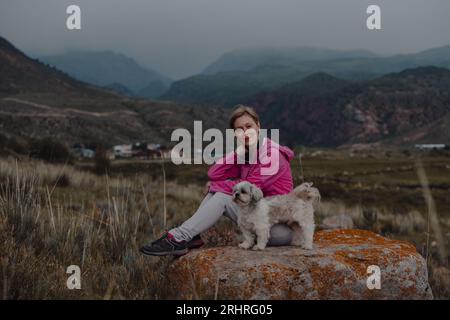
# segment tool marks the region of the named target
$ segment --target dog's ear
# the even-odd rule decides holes
[[[256,201],[258,201],[262,199],[263,198],[263,194],[260,188],[257,187],[253,185],[251,185],[251,190],[252,198]]]

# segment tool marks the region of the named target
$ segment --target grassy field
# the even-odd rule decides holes
[[[165,299],[165,269],[173,257],[144,257],[138,253],[139,246],[157,237],[163,230],[179,224],[195,211],[202,197],[202,187],[206,180],[207,165],[176,166],[170,163],[152,163],[144,161],[115,161],[108,175],[94,175],[92,163],[79,163],[75,166],[49,164],[35,160],[18,160],[4,157],[0,162],[0,240],[1,298],[6,299]],[[436,298],[450,299],[450,274],[448,260],[450,221],[450,158],[445,154],[415,154],[398,152],[378,153],[353,152],[330,150],[303,150],[301,162],[297,157],[292,164],[296,185],[302,181],[312,181],[322,192],[322,202],[317,213],[317,225],[326,217],[341,214],[351,217],[356,227],[375,231],[389,237],[411,241],[428,261],[430,280]],[[202,235],[208,246],[235,243],[236,226],[224,217],[217,225]],[[68,290],[66,268],[74,263],[82,268],[82,290]],[[429,181],[429,188],[424,189],[418,176],[419,158]],[[430,190],[436,210],[430,209],[425,190]],[[437,225],[432,223],[437,218]]]
[[[302,152],[301,161],[297,155],[291,163],[293,177],[296,185],[304,181],[312,181],[318,186],[324,199],[341,201],[349,205],[358,205],[382,207],[397,213],[406,213],[413,209],[423,211],[426,207],[420,182],[417,173],[418,160],[422,163],[429,181],[437,207],[438,212],[444,217],[450,217],[450,197],[448,196],[450,188],[450,155],[445,153],[410,153],[389,151],[385,152],[354,152],[331,150],[307,150]],[[167,161],[164,165],[166,178],[183,185],[190,184],[203,185],[207,180],[206,174],[208,166],[204,165],[175,165]],[[114,163],[111,174],[118,176],[125,176],[129,177],[145,171],[155,180],[162,175],[162,164],[146,161],[119,160]],[[93,164],[79,164],[79,169],[89,169]]]

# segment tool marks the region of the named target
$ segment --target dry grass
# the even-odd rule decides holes
[[[432,230],[435,237],[438,250],[438,256],[441,263],[446,263],[447,259],[447,255],[444,238],[442,232],[439,221],[438,214],[436,210],[436,205],[429,186],[429,181],[426,173],[422,163],[419,158],[416,164],[417,168],[418,177],[422,187],[424,197],[427,204],[427,261],[428,263],[429,252],[430,230],[430,226]]]
[[[335,215],[345,215],[352,218],[356,228],[373,230],[372,231],[386,235],[392,234],[399,235],[411,235],[411,234],[424,232],[426,224],[425,219],[419,211],[413,210],[405,214],[397,214],[384,209],[373,207],[366,208],[359,205],[352,207],[340,202],[322,202],[316,213],[317,221],[321,222],[324,218]]]
[[[200,185],[179,184],[172,180],[164,181],[163,174],[170,173],[171,168],[156,167],[151,173],[142,172],[126,176],[100,176],[68,166],[47,164],[39,161],[20,161],[10,158],[0,160],[0,294],[3,299],[160,299],[166,298],[165,283],[165,270],[173,257],[144,257],[138,251],[139,246],[155,238],[165,229],[179,224],[195,212],[202,198]],[[363,206],[358,202],[354,205],[324,198],[317,212],[318,225],[325,217],[341,214],[350,216],[356,227],[375,231],[385,236],[412,241],[424,256],[429,256],[429,269],[430,281],[436,298],[450,299],[448,262],[440,260],[440,246],[446,248],[432,228],[427,231],[429,215],[425,206],[397,212],[390,206]],[[202,235],[208,246],[237,244],[237,227],[225,218]],[[74,264],[80,266],[82,271],[82,290],[68,290],[66,286],[66,267]],[[447,236],[445,231],[450,229],[450,219],[441,216],[437,223],[443,226],[442,237]],[[160,173],[157,179],[157,169]]]
[[[2,279],[0,286],[3,299],[101,298],[120,298],[135,299],[164,297],[164,270],[170,258],[161,259],[141,256],[138,251],[139,246],[162,232],[166,218],[168,225],[176,225],[193,212],[200,199],[200,188],[193,186],[187,188],[168,182],[167,218],[164,214],[164,199],[160,181],[147,180],[144,174],[133,179],[100,177],[68,167],[51,165],[35,161],[17,163],[14,159],[0,160],[0,243]],[[80,265],[82,272],[82,290],[68,290],[66,286],[66,267],[73,264]],[[66,190],[73,193],[80,189],[80,194],[74,194],[71,201],[67,202]],[[62,188],[57,182],[62,175],[68,180]]]

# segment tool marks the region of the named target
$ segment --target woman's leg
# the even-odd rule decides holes
[[[216,223],[223,214],[229,218],[236,224],[239,211],[238,205],[232,200],[232,196],[221,192],[217,192],[215,193],[209,193],[203,200],[195,214],[178,227],[168,230],[177,240],[184,240],[188,241],[198,234],[208,229]],[[284,224],[277,224],[271,227],[268,246],[275,246],[290,245],[292,238],[292,229],[288,226]]]
[[[187,220],[179,226],[169,230],[169,233],[173,235],[176,240],[181,241],[188,241],[198,234],[207,230],[215,224],[225,212],[229,212],[237,218],[237,205],[231,201],[231,196],[220,192],[208,193],[206,197],[203,200],[196,212]]]

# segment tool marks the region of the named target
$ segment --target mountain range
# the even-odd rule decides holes
[[[0,135],[25,140],[32,138],[53,137],[69,145],[76,143],[99,143],[107,146],[138,141],[146,141],[158,143],[169,143],[172,130],[183,127],[193,130],[193,120],[202,120],[205,128],[219,126],[224,128],[227,121],[225,114],[221,109],[203,110],[184,104],[137,99],[123,96],[109,90],[74,79],[66,73],[27,56],[5,39],[0,37]]]
[[[210,128],[226,129],[229,110],[213,102],[219,96],[226,101],[230,92],[241,98],[237,101],[254,107],[260,115],[263,128],[279,128],[281,142],[293,146],[298,145],[332,147],[355,144],[410,146],[416,143],[450,143],[450,72],[445,55],[450,47],[428,50],[415,55],[390,57],[375,57],[363,52],[367,57],[305,62],[301,65],[256,66],[247,71],[230,71],[198,75],[199,83],[190,80],[186,83],[192,85],[190,94],[208,102],[150,100],[134,98],[129,88],[118,82],[112,83],[106,87],[85,83],[54,67],[27,56],[5,39],[0,37],[0,135],[26,139],[38,137],[54,137],[68,144],[79,143],[100,143],[107,146],[138,141],[148,141],[158,143],[168,143],[173,129],[186,128],[192,131],[194,119],[203,121],[203,130]],[[339,66],[340,72],[306,72],[306,66],[318,65]],[[370,71],[355,66],[369,66],[368,59],[386,67],[377,74],[374,65]],[[207,90],[216,85],[218,92],[198,89],[207,84]],[[212,83],[202,81],[204,77],[217,80]],[[244,77],[232,80],[237,74],[251,75]],[[278,75],[274,78],[267,78],[267,74]],[[430,61],[441,66],[426,65]],[[356,77],[368,73],[372,75],[367,77]],[[252,82],[259,77],[265,81]],[[389,68],[397,70],[393,72],[386,72]],[[223,87],[227,82],[231,87]]]
[[[318,61],[355,58],[370,58],[377,57],[377,55],[367,50],[352,50],[344,51],[329,49],[309,47],[251,47],[247,48],[237,49],[224,54],[203,70],[202,74],[215,74],[220,72],[235,71],[248,71],[255,67],[262,65],[293,65],[309,61]]]
[[[205,69],[203,73],[173,82],[168,90],[159,98],[164,100],[179,101],[201,105],[215,105],[229,107],[239,103],[264,90],[274,90],[287,84],[295,82],[317,72],[324,72],[343,79],[355,81],[370,80],[385,74],[402,71],[404,69],[430,65],[439,67],[450,68],[450,45],[427,50],[417,53],[381,57],[366,51],[338,51],[326,49],[310,48],[281,48],[275,49],[265,48],[233,51],[225,54]]]
[[[317,73],[275,90],[263,92],[254,96],[244,103],[255,108],[260,115],[263,126],[269,128],[280,128],[281,139],[288,143],[315,146],[334,147],[346,144],[367,143],[378,143],[394,145],[411,145],[415,143],[450,143],[449,125],[450,113],[450,70],[436,67],[420,67],[386,75],[375,79],[357,83],[337,78],[325,73]]]
[[[151,69],[143,67],[133,59],[121,54],[110,51],[93,52],[83,51],[73,51],[58,55],[38,57],[38,59],[67,73],[78,80],[99,86],[103,86],[109,89],[114,90],[122,94],[146,98],[153,98],[159,96],[167,90],[172,80]]]

